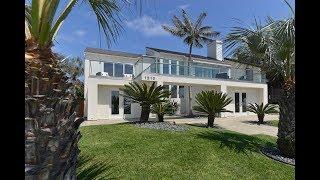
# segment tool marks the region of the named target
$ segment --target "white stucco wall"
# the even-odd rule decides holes
[[[92,87],[97,87],[97,92],[96,94],[93,92],[89,94],[91,95],[88,99],[88,105],[89,103],[88,112],[88,120],[105,119],[113,119],[134,118],[139,118],[141,109],[139,104],[135,103],[131,103],[131,114],[124,114],[123,97],[124,96],[119,95],[119,114],[112,114],[111,111],[111,92],[113,91],[117,91],[121,94],[120,88],[124,86],[103,85],[95,84],[96,85],[91,84],[90,86],[92,90],[94,88]]]
[[[108,78],[104,77],[92,77],[90,74],[92,68],[96,71],[103,71],[103,63],[96,62],[92,61],[90,66],[90,60],[97,60],[105,62],[110,62],[128,64],[134,65],[139,58],[124,57],[101,54],[90,53],[86,52],[85,57],[85,114],[88,118],[88,120],[124,118],[140,118],[141,107],[134,102],[131,106],[131,115],[124,115],[123,110],[123,97],[120,95],[119,102],[119,115],[111,115],[111,90],[117,90],[132,81],[134,79],[126,78],[118,78],[112,77]],[[260,103],[262,102],[267,103],[268,99],[267,84],[242,81],[238,81],[218,79],[202,79],[194,77],[187,77],[166,75],[154,74],[150,74],[149,72],[145,72],[133,81],[142,81],[151,84],[153,80],[159,85],[180,85],[185,86],[185,90],[184,101],[188,101],[188,90],[187,86],[191,85],[192,106],[196,105],[195,101],[195,95],[200,92],[206,90],[215,90],[227,93],[233,100],[231,104],[227,106],[228,110],[234,111],[234,92],[240,92],[240,103],[241,101],[241,93],[247,93],[247,104],[252,103]],[[161,57],[169,59],[183,60],[187,60],[186,57],[169,55],[165,53],[161,53]],[[153,58],[149,58],[149,60],[145,61],[141,67],[141,69],[147,69],[150,65]],[[172,99],[179,103],[187,110],[187,103],[182,101],[178,98]],[[227,116],[244,115],[249,113],[223,113],[223,116]],[[152,55],[160,55],[155,53]],[[136,70],[134,67],[134,73]],[[240,106],[240,112],[242,107]],[[194,60],[197,61],[196,57]]]

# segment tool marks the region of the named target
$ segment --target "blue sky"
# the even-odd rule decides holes
[[[281,0],[189,0],[143,0],[144,3],[141,15],[133,10],[129,11],[126,9],[122,10],[123,20],[122,24],[124,29],[116,44],[113,44],[109,49],[104,41],[104,37],[100,38],[97,23],[94,15],[85,4],[77,4],[73,11],[65,21],[57,35],[55,44],[54,51],[68,56],[77,56],[83,58],[83,52],[86,47],[91,47],[121,51],[144,54],[146,46],[183,52],[187,52],[188,48],[180,39],[172,36],[162,30],[161,25],[164,24],[171,25],[171,16],[176,15],[181,16],[181,8],[184,8],[193,20],[196,20],[198,16],[202,11],[207,12],[207,16],[203,24],[204,25],[212,26],[215,31],[221,32],[221,39],[230,31],[230,27],[237,25],[231,18],[237,18],[249,24],[253,22],[254,16],[262,21],[268,16],[278,19],[289,17],[290,13],[289,9],[285,3]],[[194,47],[193,54],[206,55],[206,48],[198,49]],[[288,0],[288,1],[294,6],[294,0]]]

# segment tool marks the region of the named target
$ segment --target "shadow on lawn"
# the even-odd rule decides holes
[[[198,127],[207,128],[207,124],[205,123],[190,123],[186,125]],[[214,127],[212,128],[219,129],[226,129],[224,128],[219,126],[215,124],[214,123]]]
[[[247,154],[247,152],[259,152],[262,147],[269,147],[274,145],[270,142],[266,142],[256,137],[228,132],[218,131],[213,131],[211,132],[203,132],[199,134],[196,135],[199,137],[205,139],[219,141],[220,143],[220,148],[224,148],[225,147],[231,150],[233,150],[239,153],[242,153]]]
[[[263,123],[259,124],[258,120],[256,121],[241,121],[244,123],[256,125],[265,125],[277,127],[278,126],[274,126],[272,121],[264,121]]]
[[[92,158],[85,156],[81,155],[78,157],[77,168],[77,179],[82,180],[89,180],[93,179],[97,180],[108,179],[121,179],[118,177],[112,177],[112,173],[111,171],[114,166],[110,165],[107,163],[100,161],[95,160]]]

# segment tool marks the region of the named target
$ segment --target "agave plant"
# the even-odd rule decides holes
[[[168,97],[170,96],[170,92],[165,90],[163,86],[156,86],[155,82],[153,82],[151,86],[149,86],[145,83],[131,82],[133,83],[129,83],[129,85],[125,85],[123,86],[125,87],[120,90],[124,93],[120,95],[130,98],[133,102],[138,103],[139,103],[141,107],[141,111],[140,122],[146,122],[148,121],[151,108],[151,104],[152,105],[159,103],[165,102]]]
[[[176,102],[173,102],[167,101],[165,102],[157,103],[152,105],[151,108],[151,112],[157,114],[158,120],[159,122],[163,122],[164,116],[166,114],[172,115],[173,114],[177,111],[178,106]]]
[[[194,106],[193,108],[195,111],[202,112],[208,115],[208,120],[207,127],[213,127],[214,121],[217,113],[226,112],[233,112],[226,109],[224,108],[233,101],[230,97],[227,97],[227,94],[219,92],[213,91],[203,91],[199,93],[198,93],[195,98],[198,105],[199,106]]]
[[[180,20],[177,16],[173,16],[172,21],[172,22],[174,26],[172,27],[167,26],[163,25],[163,29],[173,35],[178,37],[183,38],[183,42],[189,46],[189,53],[188,66],[190,65],[189,63],[193,61],[191,59],[192,57],[192,49],[193,47],[202,48],[204,44],[207,44],[213,41],[212,37],[218,36],[220,34],[217,32],[213,31],[211,26],[202,26],[203,21],[207,15],[207,13],[203,12],[198,17],[197,21],[193,22],[185,10],[182,9],[182,19]],[[188,105],[189,107],[188,112],[189,116],[192,116],[191,99],[191,90],[189,85],[188,88],[188,95],[189,101]]]
[[[260,124],[264,123],[264,120],[265,114],[278,113],[278,110],[277,110],[275,105],[271,104],[268,103],[264,105],[262,102],[260,105],[256,103],[254,104],[250,103],[247,108],[247,111],[252,112],[256,114],[257,114],[258,118],[258,124]]]

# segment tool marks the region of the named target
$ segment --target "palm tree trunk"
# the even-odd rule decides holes
[[[207,127],[213,127],[214,122],[215,118],[215,115],[208,115],[208,120]]]
[[[142,105],[141,115],[140,118],[140,122],[147,122],[149,118],[150,110],[150,105]]]
[[[160,122],[164,122],[164,116],[165,115],[161,114],[156,115],[158,116],[158,121]]]
[[[188,106],[188,116],[193,116],[192,108],[191,105],[192,105],[191,98],[191,88],[192,87],[188,86],[188,97],[189,101]],[[191,75],[191,71],[190,64],[191,60],[192,48],[193,44],[191,44],[189,49],[189,53],[188,66],[188,73],[189,77]]]
[[[263,113],[262,115],[258,115],[258,124],[263,124],[264,120],[264,116],[265,116]]]
[[[285,155],[289,157],[295,157],[295,88],[293,84],[291,88],[284,89],[280,98],[279,103],[280,111],[279,116],[278,133],[277,146],[280,151]]]
[[[57,59],[49,52],[40,53],[38,50],[31,53],[26,53],[25,66],[25,137],[25,169],[27,170],[25,174],[25,179],[75,179],[76,173],[76,162],[79,151],[77,143],[81,135],[78,129],[84,118],[76,118],[76,111],[77,102],[74,96],[69,94],[69,88],[71,88],[71,84],[67,83],[67,78],[65,74],[61,72],[57,63]],[[36,86],[35,92],[32,86],[34,79],[32,78],[36,78]],[[38,94],[36,97],[34,93]],[[47,59],[42,58],[47,57]]]

